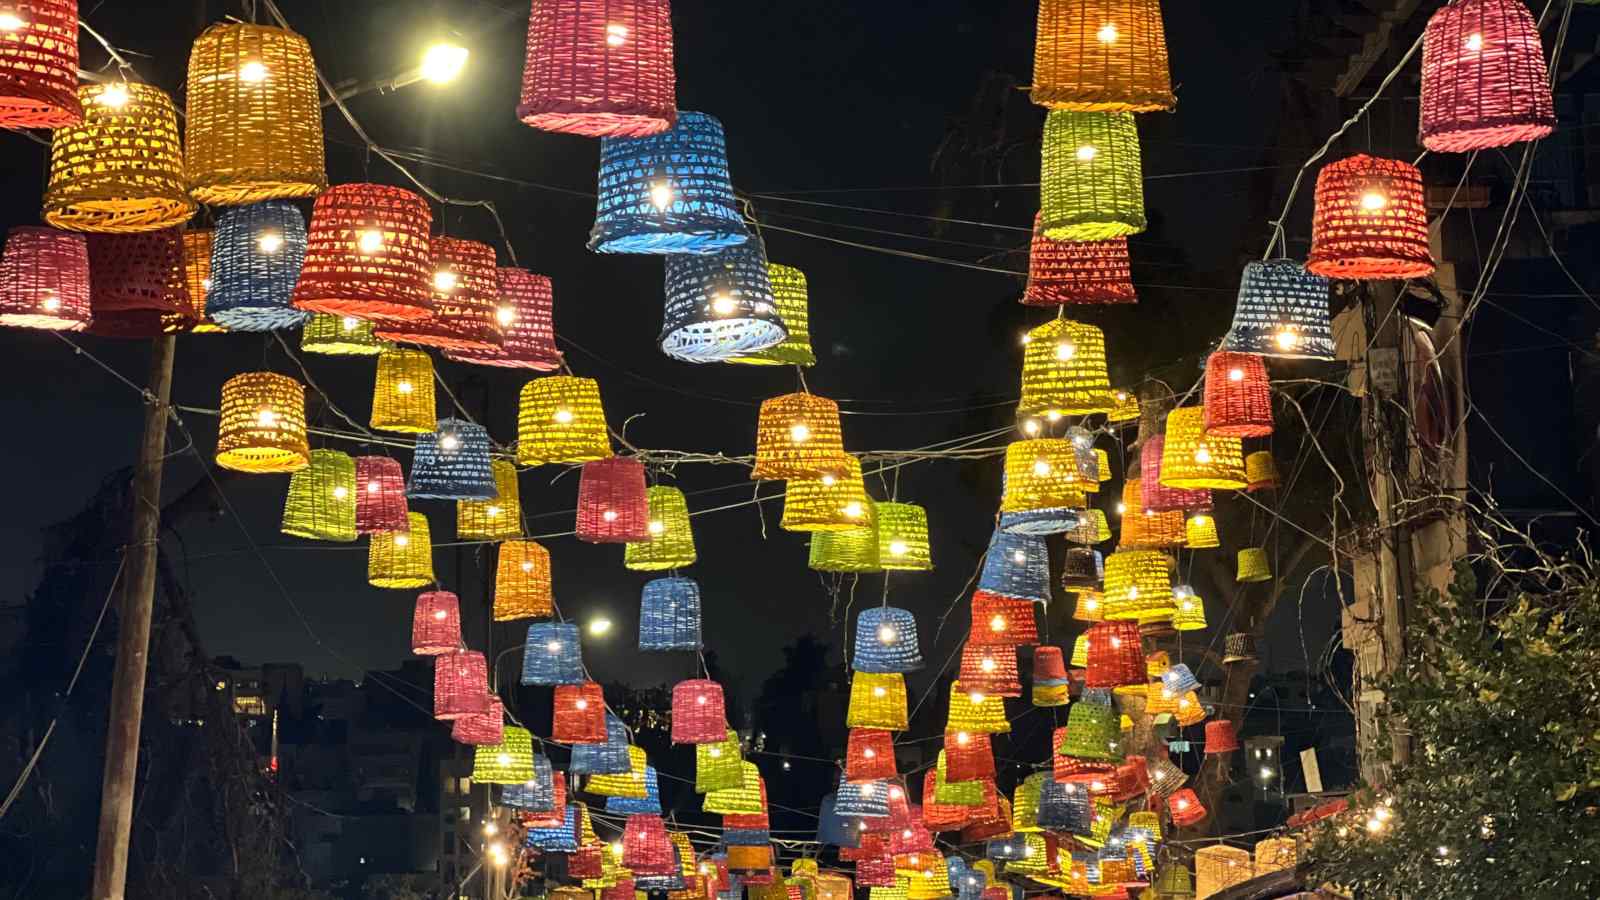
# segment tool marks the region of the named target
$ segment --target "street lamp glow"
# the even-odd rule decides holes
[[[601,637],[609,633],[613,627],[613,623],[607,618],[602,616],[592,619],[588,625],[588,629],[591,635],[597,637]]]
[[[421,71],[422,78],[436,85],[446,84],[456,79],[465,67],[469,54],[466,48],[446,42],[431,45],[425,52],[422,60]]]

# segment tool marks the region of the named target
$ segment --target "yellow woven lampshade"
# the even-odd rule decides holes
[[[1080,475],[1073,440],[1058,438],[1041,438],[1015,441],[1007,446],[1005,461],[1005,487],[1001,505],[1001,512],[1020,512],[1043,509],[1082,508],[1088,505],[1084,492],[1090,483]]]
[[[1096,622],[1104,620],[1105,616],[1104,592],[1088,590],[1079,590],[1076,595],[1073,618],[1079,621],[1090,622]]]
[[[958,680],[951,683],[949,711],[945,729],[947,733],[960,732],[996,734],[1011,731],[1010,722],[1006,719],[1003,699],[997,695],[966,691]]]
[[[550,376],[531,381],[521,391],[518,419],[517,463],[524,466],[548,463],[581,463],[607,458],[612,454],[599,387],[596,380],[571,376]]]
[[[1157,512],[1147,509],[1143,501],[1142,480],[1131,478],[1125,482],[1122,503],[1122,523],[1119,547],[1127,549],[1156,549],[1183,546],[1187,537],[1185,516],[1181,510]]]
[[[374,337],[372,321],[325,313],[316,313],[309,319],[302,332],[302,348],[305,352],[329,355],[376,355],[388,348],[388,344]]]
[[[883,571],[879,561],[877,523],[873,515],[874,522],[866,527],[836,531],[822,531],[813,533],[810,544],[808,564],[811,569],[822,572],[843,573],[866,573]]]
[[[1186,727],[1197,724],[1205,720],[1207,716],[1206,712],[1195,691],[1190,691],[1178,699],[1178,711],[1176,717],[1179,724]]]
[[[306,433],[304,387],[292,378],[268,372],[250,372],[235,376],[223,384],[216,461],[223,468],[252,473],[292,472],[306,467],[311,459]]]
[[[858,530],[874,518],[874,505],[865,488],[860,461],[847,455],[843,470],[837,474],[827,474],[817,478],[793,479],[787,482],[781,526],[784,530],[813,532]]]
[[[886,570],[927,571],[933,568],[926,510],[919,505],[893,502],[876,503],[875,512],[877,532],[879,568]]]
[[[387,532],[372,534],[369,546],[368,582],[375,587],[394,589],[412,589],[424,587],[434,582],[431,539],[428,522],[424,515],[414,511],[408,513],[409,530],[405,532]]]
[[[1145,112],[1173,109],[1177,102],[1172,90],[1167,49],[1159,0],[1041,0],[1039,6],[1031,102],[1047,108],[1097,112]]]
[[[1110,540],[1112,535],[1107,516],[1103,510],[1095,508],[1080,511],[1078,525],[1064,533],[1065,540],[1078,544],[1091,545]]]
[[[188,68],[185,125],[186,172],[193,198],[208,205],[240,205],[275,199],[313,197],[327,186],[320,101],[314,63],[309,43],[300,35],[282,28],[242,23],[224,23],[207,28],[193,44]]]
[[[1280,476],[1275,460],[1270,451],[1256,451],[1247,455],[1245,459],[1246,478],[1248,490],[1253,491],[1275,488],[1279,484]]]
[[[1284,837],[1276,837],[1260,841],[1255,845],[1254,862],[1254,875],[1258,877],[1272,872],[1293,869],[1298,865],[1298,845],[1296,839]]]
[[[851,690],[846,723],[847,728],[874,728],[903,732],[908,726],[907,693],[904,678],[901,674],[854,672],[851,681]]]
[[[475,748],[472,780],[477,783],[510,785],[526,783],[535,777],[533,742],[531,734],[527,729],[509,725],[503,727],[502,741],[496,745],[481,745]]]
[[[1075,668],[1085,668],[1088,664],[1088,655],[1089,643],[1087,634],[1080,634],[1075,640],[1072,653],[1070,658],[1069,665]]]
[[[1254,877],[1251,853],[1240,848],[1219,844],[1202,848],[1195,852],[1195,880],[1196,900],[1202,900],[1227,888],[1247,881]]]
[[[1179,631],[1201,630],[1208,627],[1202,598],[1195,596],[1192,590],[1186,586],[1180,586],[1174,589],[1174,601],[1177,608],[1173,615],[1172,626]]]
[[[1107,451],[1101,448],[1095,449],[1098,478],[1097,480],[1102,483],[1110,481],[1112,477],[1111,467],[1109,455]],[[1087,490],[1098,491],[1098,487]]]
[[[1012,831],[1017,833],[1040,832],[1044,830],[1038,823],[1039,809],[1044,782],[1050,773],[1038,772],[1029,775],[1018,784],[1013,792],[1011,825]]]
[[[1189,516],[1185,523],[1186,531],[1185,545],[1190,549],[1214,549],[1220,547],[1220,540],[1215,517],[1207,513],[1201,512]]]
[[[1062,416],[1086,415],[1109,412],[1114,406],[1108,377],[1104,333],[1097,327],[1063,318],[1054,320],[1031,330],[1024,339],[1025,349],[1020,400],[1017,412],[1020,418],[1041,416],[1052,421]]]
[[[1160,483],[1168,487],[1189,489],[1206,488],[1235,490],[1247,487],[1241,439],[1210,434],[1204,431],[1204,408],[1199,406],[1177,408],[1167,415],[1165,444],[1161,460]]]
[[[892,886],[873,886],[869,888],[869,900],[909,900],[909,879],[902,877],[896,879],[896,884]]]
[[[630,744],[627,749],[630,766],[629,771],[615,774],[594,774],[590,776],[586,786],[587,792],[603,796],[641,799],[648,796],[648,789],[646,769],[647,765],[646,753],[643,749]]]
[[[432,361],[426,352],[392,347],[379,354],[370,421],[372,429],[409,433],[433,433],[438,426]]]
[[[1168,695],[1160,681],[1155,681],[1146,685],[1146,697],[1145,714],[1152,716],[1163,715],[1175,715],[1178,711],[1178,697]]]
[[[753,763],[745,761],[740,764],[741,782],[739,787],[730,789],[707,791],[703,803],[703,811],[725,815],[756,815],[766,810],[762,800],[761,777],[757,766]]]
[[[937,854],[927,854],[931,858],[924,860],[925,866],[909,877],[907,888],[907,900],[932,900],[953,895],[948,876],[948,869],[945,859]]]
[[[83,85],[77,89],[84,116],[79,124],[54,129],[49,182],[44,196],[43,219],[49,224],[68,230],[113,233],[157,231],[185,223],[197,209],[186,190],[175,106],[165,93],[149,84],[116,82]]]
[[[809,302],[807,281],[803,272],[793,267],[769,262],[768,269],[773,294],[779,317],[788,333],[787,339],[772,347],[749,355],[730,358],[727,362],[740,364],[813,366],[816,360],[811,344],[809,329]]]
[[[190,333],[220,333],[226,330],[207,317],[205,313],[206,298],[211,286],[211,258],[214,229],[187,229],[182,234],[184,265],[184,279],[192,312],[187,316],[163,315],[164,331],[186,331]]]
[[[1031,689],[1031,702],[1033,706],[1042,708],[1061,707],[1068,705],[1070,697],[1070,685],[1050,685],[1034,683]]]
[[[497,494],[495,498],[487,500],[457,500],[457,538],[465,540],[500,541],[520,537],[522,532],[522,515],[517,470],[509,460],[495,459],[490,463]]]
[[[638,571],[661,571],[674,569],[693,564],[698,558],[686,498],[679,488],[668,486],[651,486],[646,493],[650,541],[625,544],[625,568]]]
[[[1109,423],[1123,423],[1139,420],[1141,413],[1141,407],[1137,396],[1132,392],[1125,389],[1115,389],[1112,393],[1112,407],[1106,418]]]
[[[1242,583],[1256,583],[1271,580],[1272,576],[1271,567],[1266,551],[1260,548],[1248,548],[1239,551],[1237,559],[1237,582]]]
[[[494,594],[493,617],[495,621],[508,621],[526,618],[550,617],[553,605],[549,550],[534,541],[505,541],[499,547]]]
[[[740,743],[737,734],[730,730],[723,742],[694,745],[696,765],[695,792],[699,793],[736,788],[742,784],[742,763]]]
[[[815,478],[844,471],[847,465],[842,442],[842,431],[838,404],[831,400],[802,392],[771,398],[762,403],[757,427],[756,458],[751,475],[752,480]]]
[[[310,539],[345,542],[356,540],[356,468],[354,459],[339,451],[321,449],[310,451],[310,465],[292,474],[287,492],[281,529],[284,534]]]
[[[1164,553],[1153,550],[1119,550],[1105,559],[1105,618],[1109,620],[1135,620],[1148,621],[1169,616],[1175,611],[1171,588],[1171,574],[1169,560]]]

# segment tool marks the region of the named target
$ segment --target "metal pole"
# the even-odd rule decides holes
[[[92,897],[96,900],[122,900],[125,890],[135,783],[137,778],[140,734],[157,568],[161,489],[175,345],[173,335],[162,335],[153,341],[143,438],[133,481],[133,521],[126,551],[127,575],[119,611],[119,636],[111,693]]]

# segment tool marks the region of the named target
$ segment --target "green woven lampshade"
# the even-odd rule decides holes
[[[977,780],[953,782],[947,780],[947,763],[945,751],[940,750],[937,760],[935,786],[935,803],[964,806],[978,806],[985,801],[985,791],[983,783]]]
[[[1053,110],[1047,116],[1043,138],[1040,223],[1047,237],[1058,240],[1077,241],[1102,240],[1144,232],[1146,226],[1141,155],[1136,124],[1132,113],[1106,113]]]
[[[661,571],[674,569],[693,564],[698,559],[686,497],[679,488],[667,486],[648,487],[646,499],[648,510],[647,528],[651,540],[625,544],[625,568],[638,571]]]
[[[502,742],[497,745],[481,745],[476,748],[472,778],[475,782],[491,784],[524,784],[535,778],[533,743],[531,733],[526,729],[508,725],[503,728]]]
[[[815,571],[841,573],[869,573],[882,571],[878,556],[878,533],[875,522],[873,526],[841,531],[816,532],[812,534],[809,557],[809,567]]]
[[[876,510],[879,568],[886,570],[926,571],[932,569],[927,517],[925,509],[919,505],[891,502],[876,503]]]
[[[390,345],[374,336],[372,321],[325,313],[317,313],[312,316],[303,329],[302,348],[305,352],[328,355],[377,355]]]
[[[1058,749],[1062,754],[1082,759],[1111,762],[1121,760],[1119,715],[1111,705],[1089,702],[1077,702],[1070,707],[1066,736]]]
[[[752,354],[728,359],[729,363],[760,365],[784,365],[813,366],[816,361],[809,332],[809,308],[808,285],[804,273],[794,267],[768,262],[768,271],[779,317],[788,333],[788,338],[775,346]]]
[[[1014,832],[1026,833],[1043,831],[1038,822],[1040,802],[1045,779],[1053,776],[1046,772],[1038,772],[1030,775],[1017,785],[1013,795],[1011,827]]]
[[[726,740],[718,743],[695,744],[696,769],[695,790],[698,794],[735,789],[743,784],[743,772],[739,741],[735,733],[729,730]]]
[[[356,540],[356,479],[354,459],[339,451],[321,449],[311,451],[309,466],[292,474],[286,498],[281,530],[285,534],[308,539],[347,542]]]
[[[707,792],[702,807],[703,811],[725,815],[754,815],[765,811],[762,801],[761,778],[757,766],[753,763],[740,761],[741,781],[739,786],[728,789]]]

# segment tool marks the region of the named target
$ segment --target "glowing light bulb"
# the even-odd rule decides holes
[[[1106,787],[1103,781],[1096,780],[1090,783],[1090,790],[1095,793],[1103,793]]]
[[[970,702],[976,705],[984,703],[986,699],[986,695],[981,692],[969,692],[969,698]]]
[[[1208,517],[1201,515],[1197,515],[1191,518],[1191,523],[1197,527],[1205,527],[1209,521]]]
[[[1115,513],[1120,516],[1126,512],[1126,507],[1124,503],[1119,501],[1115,506]]]
[[[560,651],[562,646],[561,642],[552,640],[548,642],[546,646],[547,652],[554,654]]]
[[[1466,38],[1465,42],[1465,46],[1468,51],[1474,52],[1478,52],[1482,50],[1484,44],[1483,35],[1480,33],[1473,33]]]
[[[1023,429],[1029,436],[1036,435],[1040,432],[1041,426],[1037,419],[1029,418],[1023,422]]]
[[[577,710],[586,710],[588,706],[588,702],[585,698],[580,698],[575,701],[574,705]]]
[[[843,510],[844,514],[850,518],[860,518],[864,511],[861,503],[857,501],[852,501],[845,506]]]
[[[1020,341],[1023,346],[1026,346],[1031,343],[1032,338],[1031,333],[1024,333],[1021,337]]]
[[[893,644],[896,640],[898,636],[896,630],[891,626],[887,625],[883,625],[878,629],[877,636],[881,643],[886,644]]]
[[[1241,382],[1244,378],[1244,371],[1240,368],[1232,368],[1228,373],[1228,379],[1233,382]]]
[[[464,47],[448,43],[439,43],[431,46],[424,53],[421,68],[421,74],[424,79],[436,85],[446,84],[458,77],[464,68],[469,56],[469,51]]]
[[[897,800],[903,798],[903,791],[897,786],[890,788],[889,794],[891,799]]]
[[[281,235],[276,232],[265,232],[258,236],[257,241],[258,247],[262,253],[269,254],[275,254],[283,247],[283,239]]]
[[[675,193],[669,180],[662,179],[652,183],[650,190],[651,201],[658,211],[665,211],[672,206],[675,198]]]
[[[666,529],[665,522],[658,520],[653,520],[648,523],[647,530],[652,535],[660,535],[664,533]]]
[[[1181,605],[1182,612],[1190,612],[1194,609],[1194,604],[1192,600],[1185,599]]]
[[[1275,339],[1280,349],[1287,351],[1293,349],[1299,340],[1295,333],[1286,330],[1278,333]]]
[[[713,746],[708,750],[708,755],[712,758],[719,758],[722,754],[722,749],[717,746]]]
[[[257,420],[259,425],[263,427],[274,427],[277,421],[277,414],[271,409],[264,408],[258,411]]]
[[[483,826],[483,831],[485,835],[492,836],[498,832],[498,827],[494,821],[486,821]]]
[[[797,422],[791,426],[790,432],[791,438],[795,443],[804,443],[810,439],[811,431],[807,424]]]
[[[500,515],[503,510],[499,505],[489,505],[484,512],[490,517],[494,517]]]
[[[532,560],[526,560],[521,563],[522,571],[526,573],[532,571],[534,567]]]
[[[624,851],[624,845],[619,841],[611,843],[610,847],[611,853],[616,857],[621,857]]]
[[[1046,477],[1050,475],[1051,471],[1051,465],[1047,460],[1041,459],[1035,461],[1033,465],[1033,472],[1035,476],[1042,477]]]
[[[881,686],[875,686],[872,692],[874,697],[880,698],[886,696],[886,689]]]
[[[510,754],[505,752],[501,752],[496,756],[497,763],[502,766],[507,766],[511,764],[512,758]]]
[[[1119,32],[1114,23],[1107,23],[1098,30],[1096,36],[1100,42],[1108,44],[1116,42],[1119,38]]]
[[[617,511],[613,510],[606,510],[603,514],[602,518],[607,522],[614,522],[618,517]]]
[[[1063,417],[1063,412],[1053,409],[1046,412],[1046,418],[1049,422],[1054,423],[1059,422]]]
[[[1013,553],[1013,561],[1018,565],[1026,563],[1026,553],[1020,550]]]
[[[909,549],[907,544],[903,541],[896,540],[891,542],[889,547],[891,555],[898,557],[906,555]]]
[[[956,733],[956,738],[958,746],[967,746],[970,742],[971,738],[969,733],[964,731]]]
[[[1094,160],[1098,154],[1098,150],[1095,146],[1089,145],[1084,145],[1076,149],[1076,157],[1079,161],[1088,162]]]
[[[394,545],[399,548],[403,548],[409,545],[409,538],[407,534],[397,534],[394,539]]]
[[[1112,649],[1116,649],[1120,648],[1122,642],[1120,637],[1113,636],[1109,638]]]
[[[1130,586],[1128,590],[1128,596],[1130,600],[1136,600],[1140,594],[1137,586]]]
[[[1388,204],[1388,198],[1382,193],[1376,190],[1372,190],[1364,193],[1360,199],[1360,204],[1362,209],[1369,212],[1375,212],[1384,209]]]
[[[442,609],[434,611],[433,616],[435,620],[442,621],[447,618],[447,612]]]
[[[991,673],[996,670],[997,665],[996,661],[991,657],[986,657],[981,660],[980,669],[986,673]]]
[[[497,321],[503,328],[511,326],[516,320],[516,312],[514,308],[510,306],[502,306],[497,308],[496,313],[496,317]]]
[[[1200,444],[1196,449],[1194,453],[1194,460],[1200,464],[1210,464],[1214,458],[1206,444]]]
[[[1270,767],[1262,766],[1258,775],[1264,780],[1270,779],[1273,773]]]
[[[439,444],[440,448],[446,451],[453,451],[460,448],[460,439],[453,433],[447,433],[439,439]]]
[[[202,278],[202,287],[204,291],[208,292],[212,289],[213,281],[211,277]]]
[[[349,492],[347,487],[341,485],[335,487],[332,492],[333,497],[338,500],[343,500],[347,498]]]
[[[1437,854],[1441,857],[1446,857],[1450,855],[1450,849],[1446,846],[1441,845],[1437,849]]]
[[[871,748],[866,748],[863,752],[863,757],[867,759],[872,759],[876,757],[876,751]]]
[[[1058,361],[1068,361],[1074,358],[1076,351],[1075,345],[1069,342],[1064,341],[1057,344],[1055,348],[1055,355]]]
[[[353,317],[343,317],[342,324],[343,331],[347,333],[353,332],[360,326],[360,320]]]
[[[570,424],[574,419],[574,414],[570,410],[562,408],[555,411],[552,417],[554,422],[561,424]]]
[[[378,253],[383,247],[384,240],[382,232],[368,229],[359,233],[357,240],[357,247],[359,252],[364,255],[370,255]]]
[[[1091,596],[1085,602],[1086,611],[1092,612],[1098,609],[1099,605],[1099,601]]]
[[[734,312],[737,307],[735,302],[732,298],[725,294],[719,294],[714,296],[711,304],[713,312],[719,315],[728,315]]]
[[[267,79],[268,71],[265,65],[259,61],[253,60],[244,63],[239,70],[238,77],[241,82],[248,83],[261,83]]]
[[[18,14],[14,9],[7,9],[5,10],[0,10],[0,31],[9,32],[15,32],[22,28],[26,23]]]
[[[701,694],[696,696],[696,705],[704,705],[707,703],[707,699],[705,695]]]
[[[452,270],[446,269],[442,269],[435,272],[433,279],[434,288],[439,292],[446,293],[453,291],[457,287],[458,281],[458,275]]]
[[[820,480],[822,485],[826,487],[830,487],[836,484],[837,478],[831,474],[824,474]]]
[[[44,310],[48,312],[54,312],[60,309],[61,305],[61,301],[59,297],[52,295],[47,297],[42,301],[41,305]]]
[[[127,86],[121,82],[107,86],[99,95],[96,101],[101,105],[113,109],[120,109],[126,106],[130,98]]]
[[[1382,830],[1384,826],[1383,821],[1374,817],[1367,820],[1366,825],[1367,830],[1372,833],[1376,833]]]
[[[620,47],[627,41],[629,30],[626,25],[618,24],[608,24],[606,31],[606,41],[609,46],[616,47]]]
[[[991,631],[998,632],[1002,632],[1007,628],[1007,623],[1003,615],[997,614],[991,618],[989,625]]]

